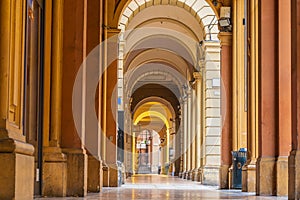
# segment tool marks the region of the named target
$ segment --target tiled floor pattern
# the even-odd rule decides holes
[[[159,175],[136,175],[126,180],[126,184],[121,187],[117,188],[104,188],[102,192],[97,194],[89,193],[87,197],[83,198],[74,197],[62,198],[41,198],[38,200],[53,200],[53,199],[70,200],[127,200],[131,199],[136,200],[146,200],[150,199],[161,200],[183,200],[206,199],[259,199],[288,199],[284,197],[259,197],[252,193],[243,193],[238,190],[220,190],[216,187],[212,186],[205,186],[195,182],[184,180],[174,177],[170,177]]]

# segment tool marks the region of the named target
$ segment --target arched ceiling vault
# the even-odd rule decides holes
[[[108,19],[108,24],[112,26],[113,27],[117,27],[117,26],[119,22],[120,15],[124,12],[125,8],[133,1],[131,0],[116,0],[114,1],[109,1],[108,9],[111,17],[109,18]],[[220,9],[221,6],[231,6],[232,2],[232,0],[219,0],[217,1],[217,5],[213,5],[212,0],[205,0],[207,3],[212,9],[214,13],[217,17],[219,17]],[[155,0],[156,2],[158,1],[164,4],[178,5],[186,9],[186,10],[190,10],[190,6],[192,1],[194,0],[180,0],[182,1],[176,0]],[[147,4],[143,4],[146,5],[139,8],[140,9],[145,9],[142,7],[148,7],[153,5],[155,1],[143,0],[134,0],[137,2],[141,2],[145,1],[146,2],[150,2]],[[136,10],[135,13],[137,12]]]
[[[170,103],[165,100],[161,98],[157,98],[151,97],[152,98],[147,98],[142,101],[138,104],[134,110],[133,119],[134,125],[139,125],[143,127],[144,128],[151,128],[157,131],[157,132],[161,132],[161,130],[169,130],[174,127],[173,120],[174,117],[175,119],[174,111]]]
[[[162,120],[164,123],[167,129],[167,130],[171,127],[169,121],[166,116],[161,113],[157,111],[147,111],[143,112],[137,116],[134,120],[134,125],[137,125],[143,118],[151,116],[156,117]]]
[[[156,84],[148,84],[140,87],[136,90],[134,92],[131,97],[132,98],[131,107],[131,112],[133,112],[137,107],[137,105],[140,105],[140,102],[145,101],[146,101],[146,99],[156,98],[160,98],[163,99],[171,105],[174,110],[176,116],[177,114],[178,116],[178,109],[176,109],[180,104],[177,96],[168,88],[167,88],[164,86]]]
[[[135,91],[135,90],[144,85],[152,83],[155,84],[155,83],[164,86],[170,90],[178,97],[183,96],[183,85],[184,85],[188,84],[184,76],[174,69],[170,67],[167,65],[160,63],[148,63],[138,67],[133,73],[127,73],[125,77],[125,83],[124,88],[126,92],[126,96],[131,96]],[[128,75],[129,77],[126,76]]]
[[[201,25],[189,12],[179,7],[175,6],[163,5],[153,6],[148,8],[141,11],[129,21],[128,21],[127,25],[123,27],[124,31],[131,32],[129,31],[137,28],[148,27],[163,27],[177,31],[187,35],[198,41],[203,40],[203,31]],[[125,34],[125,39],[127,37]]]
[[[151,35],[151,33],[148,33],[149,35],[143,33],[139,34],[137,30],[136,37],[132,37],[132,40],[128,39],[126,42],[126,47],[124,47],[124,73],[126,73],[128,68],[131,68],[132,61],[137,61],[142,62],[139,60],[149,60],[149,57],[146,59],[144,55],[146,54],[154,59],[160,58],[161,59],[170,60],[176,57],[178,62],[179,60],[182,65],[178,69],[178,71],[184,72],[186,71],[182,69],[189,69],[190,76],[198,65],[197,56],[199,49],[199,44],[194,40],[190,38],[183,35],[177,35],[178,38],[172,37],[179,33],[170,32],[166,31],[166,35]],[[155,51],[160,51],[158,52],[163,53],[168,57],[163,57],[158,55]],[[158,28],[157,30],[151,29],[151,31],[156,32],[162,32]],[[149,55],[149,52],[154,53],[153,55]],[[173,67],[177,67],[174,64]],[[184,68],[185,65],[188,68]]]
[[[189,67],[185,60],[181,57],[168,50],[160,49],[147,49],[149,50],[142,51],[135,55],[130,57],[125,61],[126,63],[124,67],[124,72],[132,71],[130,73],[136,70],[138,67],[148,63],[155,62],[163,63],[168,65],[180,73],[184,76],[187,76],[186,71],[185,69]]]
[[[145,51],[144,51],[139,54],[133,58],[129,64],[129,69],[124,68],[125,73],[124,82],[125,88],[127,89],[128,95],[131,95],[133,87],[138,81],[154,74],[158,74],[162,75],[171,80],[177,85],[180,91],[183,84],[184,85],[187,79],[186,78],[190,79],[190,73],[185,69],[189,68],[186,62],[180,57],[176,55],[169,51],[158,49],[150,49]]]
[[[117,24],[121,30],[125,30],[127,26],[133,18],[145,9],[150,8],[153,6],[164,6],[168,5],[169,6],[178,7],[186,10],[190,15],[196,19],[201,26],[204,34],[202,39],[208,39],[212,38],[208,35],[211,35],[210,27],[213,27],[214,31],[213,32],[213,39],[217,39],[217,34],[218,30],[217,23],[218,15],[216,11],[209,0],[139,0],[123,1],[121,0],[115,9],[114,18],[119,17],[119,20]]]
[[[142,100],[137,104],[136,105],[134,109],[133,108],[133,113],[137,113],[136,112],[141,106],[146,105],[150,105],[154,102],[156,102],[160,104],[160,105],[164,105],[171,113],[170,113],[172,117],[176,117],[175,110],[179,110],[177,108],[173,108],[173,105],[172,107],[171,103],[164,99],[159,97],[148,97]],[[149,103],[151,104],[148,104]]]

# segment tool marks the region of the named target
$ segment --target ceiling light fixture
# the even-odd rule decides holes
[[[222,27],[226,27],[230,25],[230,19],[228,18],[224,18],[219,20],[219,25]]]
[[[221,31],[228,32],[232,31],[231,16],[231,7],[221,7],[220,10],[220,19],[218,20],[219,26],[221,30]]]

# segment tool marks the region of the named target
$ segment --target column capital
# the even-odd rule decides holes
[[[190,88],[187,90],[186,91],[187,98],[190,98],[192,94],[192,88]]]
[[[108,26],[104,26],[104,28],[107,34],[107,38],[109,38],[120,33],[122,31],[120,29],[116,28],[112,28]]]
[[[199,72],[195,72],[193,73],[193,77],[194,77],[196,81],[201,81],[202,79],[202,74]]]
[[[186,103],[186,97],[184,96],[180,97],[179,100],[180,104],[182,104]]]
[[[221,46],[231,46],[232,44],[232,33],[230,32],[220,32],[218,35],[219,40],[220,38]]]

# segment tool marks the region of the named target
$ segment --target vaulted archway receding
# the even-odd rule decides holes
[[[125,4],[121,0],[119,6],[126,6],[120,11],[118,6],[114,17],[119,16],[118,27],[121,31],[119,35],[119,59],[118,63],[119,75],[119,86],[123,91],[117,95],[124,100],[124,111],[126,116],[131,119],[127,122],[128,131],[134,134],[137,127],[136,118],[140,116],[139,126],[143,126],[163,120],[155,115],[137,108],[145,106],[146,99],[161,98],[168,102],[174,110],[172,117],[174,130],[175,157],[173,161],[173,166],[177,175],[186,178],[191,178],[195,168],[202,168],[201,175],[211,183],[218,184],[219,178],[220,144],[216,143],[211,147],[210,141],[219,141],[220,135],[220,125],[211,124],[210,121],[218,121],[220,117],[220,87],[218,83],[220,79],[220,44],[217,36],[219,32],[217,25],[218,16],[206,0],[167,1],[145,0],[133,0]],[[201,151],[205,159],[200,165],[200,158],[197,162],[191,158],[199,157]],[[196,137],[202,140],[202,145],[196,144]],[[179,158],[184,157],[190,162],[185,162]],[[209,134],[211,130],[216,130],[214,134]],[[214,154],[209,153],[213,147]],[[166,159],[170,158],[165,153]],[[198,157],[194,154],[198,151]],[[154,101],[157,105],[160,102]],[[170,149],[164,151],[168,153]]]

